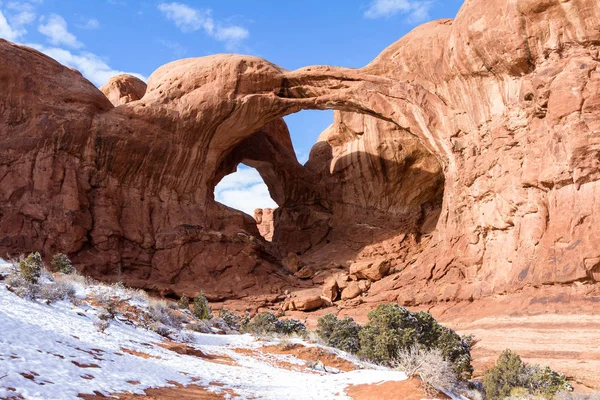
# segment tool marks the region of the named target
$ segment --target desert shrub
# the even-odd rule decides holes
[[[168,337],[170,333],[170,329],[165,325],[159,322],[153,322],[149,327],[150,330],[164,337]]]
[[[357,353],[360,349],[359,333],[361,328],[350,316],[343,319],[338,319],[334,314],[328,314],[318,319],[317,335],[329,346],[337,348],[350,353]]]
[[[246,332],[256,334],[261,334],[276,333],[276,326],[278,319],[276,315],[270,312],[262,312],[264,313],[257,314],[250,322],[246,324],[245,329]]]
[[[189,309],[189,300],[186,296],[182,295],[179,300],[177,304],[180,309]]]
[[[148,314],[153,324],[154,323],[158,323],[171,328],[180,329],[183,321],[184,322],[185,318],[183,315],[177,314],[174,310],[170,308],[166,302],[162,301],[157,301],[150,304],[148,310]]]
[[[206,333],[211,333],[211,324],[206,320],[201,320],[187,325],[186,328],[198,332],[208,334]]]
[[[94,299],[100,305],[99,311],[100,313],[108,315],[107,319],[113,319],[118,313],[118,309],[120,305],[124,300],[112,295],[109,291],[104,290],[102,291],[94,293]]]
[[[223,319],[230,329],[237,331],[239,331],[241,326],[242,321],[241,317],[233,313],[226,308],[223,308],[219,311],[219,315],[221,319]]]
[[[445,360],[441,349],[435,348],[427,350],[418,345],[414,345],[406,349],[401,349],[397,355],[397,368],[405,373],[410,377],[419,377],[424,384],[427,395],[434,398],[437,393],[436,388],[453,390],[457,385],[458,379],[454,367],[450,362]]]
[[[57,281],[40,285],[39,295],[38,295],[40,299],[48,300],[50,302],[61,300],[74,296],[76,292],[73,286],[66,282],[61,281]]]
[[[494,367],[487,371],[483,379],[486,390],[487,398],[490,400],[502,399],[511,396],[515,393],[521,396],[525,392],[531,395],[540,396],[544,398],[552,398],[557,392],[573,390],[571,385],[567,383],[565,376],[547,367],[542,367],[535,365],[530,365],[523,362],[518,354],[514,353],[509,350],[505,350],[499,357]]]
[[[202,320],[206,320],[212,318],[212,311],[206,298],[202,291],[194,298],[193,303],[194,306],[193,313],[195,317]]]
[[[257,315],[248,323],[244,327],[245,331],[253,334],[260,335],[278,334],[283,335],[291,335],[295,334],[302,335],[306,334],[306,326],[298,320],[293,319],[279,320],[277,316],[271,312],[264,312]]]
[[[65,254],[59,253],[55,255],[52,260],[51,265],[53,266],[54,270],[60,272],[64,274],[71,274],[75,272],[75,269],[72,264],[69,258]]]
[[[94,325],[99,332],[104,333],[110,324],[109,320],[99,319],[95,321],[94,320]]]
[[[304,336],[306,332],[306,326],[301,322],[295,319],[285,319],[283,320],[279,320],[276,324],[276,333],[283,335],[291,335],[295,334],[297,335]]]
[[[73,286],[69,281],[57,280],[53,280],[52,276],[40,268],[39,272],[34,272],[33,275],[28,275],[33,271],[28,267],[32,264],[28,262],[29,266],[22,268],[20,264],[10,273],[6,279],[7,288],[20,297],[32,300],[46,300],[48,303],[74,296],[75,290]],[[31,276],[36,276],[34,284]],[[45,275],[43,280],[39,279]],[[25,276],[22,274],[25,270]]]
[[[452,364],[458,377],[462,379],[467,379],[471,376],[473,369],[470,363],[470,340],[462,338],[452,330],[441,325],[429,314],[424,312],[412,312],[396,304],[387,304],[379,306],[368,314],[368,322],[359,332],[360,346],[360,355],[364,358],[376,363],[387,365],[395,365],[397,354],[403,349],[407,349],[414,345],[422,346],[425,350],[439,349],[444,359]]]
[[[24,298],[28,299],[33,300],[37,298],[39,294],[39,285],[32,283],[25,279],[21,276],[18,270],[10,273],[6,278],[6,284],[7,288],[18,296]]]
[[[20,273],[20,276],[28,282],[32,284],[36,284],[40,278],[43,264],[42,263],[42,259],[40,254],[37,252],[29,254],[26,258],[20,260],[18,264],[18,268]]]
[[[129,300],[131,300],[144,304],[146,304],[150,302],[150,298],[147,292],[142,289],[126,288],[125,287],[122,291],[125,296],[129,298]]]

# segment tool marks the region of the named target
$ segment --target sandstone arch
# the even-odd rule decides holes
[[[66,251],[91,274],[110,275],[117,269],[133,284],[197,291],[199,281],[216,297],[276,290],[292,283],[278,265],[279,253],[257,239],[255,223],[248,216],[226,213],[211,198],[214,179],[225,170],[236,147],[277,122],[284,115],[304,109],[335,109],[339,118],[349,111],[383,119],[402,134],[415,136],[444,171],[444,196],[437,227],[424,241],[414,240],[400,256],[394,246],[377,249],[399,262],[395,280],[385,281],[371,293],[413,304],[444,300],[469,299],[544,285],[583,285],[585,290],[571,287],[576,295],[596,293],[599,226],[600,141],[598,55],[600,6],[596,0],[496,1],[468,0],[455,19],[427,23],[392,45],[368,66],[356,70],[323,66],[287,71],[256,57],[224,55],[184,60],[163,66],[152,75],[143,98],[115,107],[81,75],[30,49],[0,41],[0,79],[6,89],[0,96],[0,251],[11,254],[41,249],[46,253]],[[314,171],[289,169],[288,175],[311,174],[340,156],[351,141],[330,142],[332,159],[328,161],[322,143],[315,150]],[[337,198],[309,185],[295,192],[335,202]],[[218,288],[222,281],[233,282],[229,288]]]

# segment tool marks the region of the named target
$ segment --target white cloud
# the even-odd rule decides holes
[[[222,27],[218,28],[214,35],[217,40],[224,41],[236,41],[245,39],[249,36],[249,32],[246,29],[239,26],[231,26],[227,27]]]
[[[0,10],[0,37],[12,41],[16,41],[27,33],[25,26],[33,22],[36,18],[35,9],[30,3],[26,3],[13,1],[6,3],[4,13]]]
[[[187,52],[187,48],[182,45],[179,43],[174,41],[164,40],[163,41],[162,39],[157,42],[160,44],[164,47],[168,49],[172,52],[174,56],[179,57],[180,57],[184,56]]]
[[[35,9],[33,5],[29,3],[25,3],[12,1],[6,4],[6,8],[15,12],[9,19],[11,23],[11,25],[19,27],[32,23],[36,17]]]
[[[242,211],[252,216],[255,208],[274,208],[278,206],[271,198],[267,187],[260,175],[255,169],[250,168],[240,165],[237,172],[228,175],[221,180],[215,189],[215,200],[221,203]]]
[[[10,41],[15,41],[26,32],[13,28],[8,22],[1,10],[0,12],[0,37]]]
[[[373,0],[364,15],[366,18],[375,19],[384,17],[388,18],[398,14],[402,14],[407,15],[407,19],[412,22],[421,22],[429,18],[429,11],[431,7],[431,1],[405,0]]]
[[[89,52],[83,52],[79,54],[74,54],[70,51],[65,49],[54,47],[47,47],[37,44],[26,44],[29,46],[48,55],[64,65],[78,70],[89,80],[97,86],[100,86],[107,82],[109,78],[117,74],[126,73],[133,75],[143,80],[148,79],[140,74],[116,70],[112,68],[103,60],[98,56]]]
[[[215,21],[211,16],[212,12],[210,9],[196,9],[182,3],[173,2],[169,3],[160,3],[157,8],[183,32],[194,32],[202,29],[207,35],[219,41],[224,42],[229,50],[235,50],[239,43],[248,37],[249,33],[246,28],[236,25],[226,25],[219,21]]]
[[[57,46],[61,44],[68,45],[78,44],[82,48],[82,43],[77,41],[76,37],[68,32],[66,23],[61,16],[54,14],[43,20],[46,24],[40,27],[40,31],[51,39],[56,39],[57,45],[51,47],[35,43],[24,43],[21,37],[27,33],[21,26],[34,21],[30,17],[22,13],[29,13],[35,16],[35,9],[28,3],[9,2],[0,13],[0,37],[29,46],[53,58],[64,65],[78,70],[89,80],[96,85],[100,86],[108,81],[110,77],[124,72],[112,68],[100,57],[90,52],[78,52],[78,54],[66,49]],[[7,11],[17,12],[8,20],[3,13]],[[143,80],[148,78],[136,73],[129,73]],[[32,1],[39,4],[41,0]]]
[[[172,2],[174,3],[162,3],[158,5],[158,9],[170,20],[174,22],[176,26],[180,28],[184,32],[191,32],[203,29],[207,34],[212,34],[214,27],[214,22],[210,16],[210,10],[196,10],[184,4]]]
[[[64,18],[56,14],[52,14],[47,18],[43,18],[46,23],[42,23],[38,28],[39,32],[47,37],[50,43],[56,46],[64,45],[73,48],[79,48],[83,47],[83,44],[77,40],[76,36],[69,32],[67,28],[67,24]]]
[[[92,19],[89,19],[82,24],[77,25],[77,27],[82,29],[93,30],[98,29],[100,28],[100,24],[98,20],[94,18],[90,18]]]

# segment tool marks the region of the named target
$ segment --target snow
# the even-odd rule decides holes
[[[270,399],[345,399],[344,388],[351,384],[363,384],[405,380],[407,376],[401,372],[383,369],[364,369],[348,372],[333,373],[302,368],[307,363],[288,355],[268,355],[301,367],[298,371],[281,368],[265,359],[234,351],[238,348],[251,349],[263,345],[250,335],[214,335],[185,331],[186,336],[192,340],[190,345],[207,354],[226,356],[234,360],[234,365],[216,363],[200,357],[178,354],[157,345],[165,339],[155,333],[124,322],[113,321],[103,334],[94,326],[97,310],[90,305],[83,303],[76,306],[69,301],[61,301],[50,305],[21,298],[7,290],[4,281],[0,281],[0,399],[20,395],[27,399],[76,399],[78,394],[91,394],[97,392],[107,395],[121,392],[142,393],[146,388],[171,386],[171,382],[200,385],[216,392],[231,388],[241,399],[253,398]],[[82,283],[75,285],[78,299],[84,299],[91,291],[112,290],[116,293],[121,289],[101,286],[91,287]],[[123,348],[146,354],[151,358],[144,358],[124,352]],[[0,273],[10,266],[0,259]],[[134,299],[130,304],[143,304],[142,299]],[[315,345],[294,339],[307,346]]]

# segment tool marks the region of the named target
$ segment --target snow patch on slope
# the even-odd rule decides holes
[[[113,320],[103,334],[94,325],[98,309],[86,303],[75,305],[70,301],[62,301],[49,305],[20,298],[9,291],[0,279],[0,399],[20,395],[27,399],[74,399],[79,394],[101,393],[105,395],[125,392],[142,394],[145,388],[170,386],[174,383],[185,385],[194,383],[215,392],[231,388],[240,398],[283,399],[347,399],[343,389],[349,385],[405,380],[407,376],[401,372],[382,369],[372,370],[367,369],[335,374],[307,369],[301,371],[287,370],[260,359],[236,352],[236,348],[252,349],[263,345],[250,335],[214,335],[185,331],[190,346],[210,355],[228,357],[234,361],[231,365],[216,363],[201,357],[179,354],[159,346],[164,338],[155,333],[123,321]],[[118,292],[118,288],[80,285],[75,285],[77,298],[84,299],[93,291],[110,290]],[[279,356],[282,360],[302,366],[305,362],[292,356]],[[0,272],[11,267],[0,259]],[[124,349],[134,353],[145,353],[148,358],[126,353]]]

